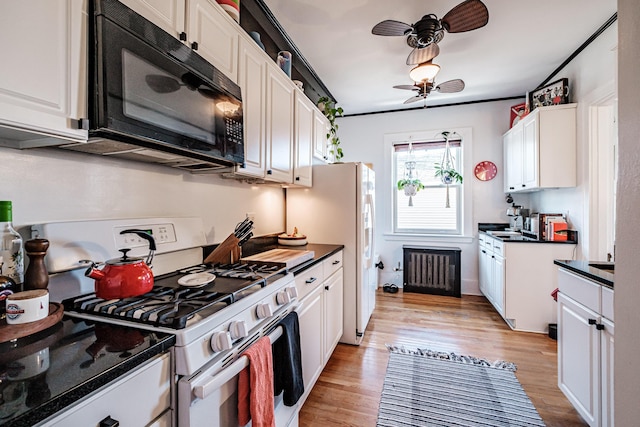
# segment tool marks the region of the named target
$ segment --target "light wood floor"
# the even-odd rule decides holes
[[[425,348],[481,357],[491,360],[505,360],[518,364],[517,377],[547,426],[587,426],[557,387],[557,343],[544,334],[516,332],[511,330],[484,297],[468,296],[458,298],[399,292],[395,295],[379,291],[375,309],[361,346],[339,344],[300,412],[300,426],[375,426],[379,401],[389,354],[384,344],[398,344],[410,348]]]

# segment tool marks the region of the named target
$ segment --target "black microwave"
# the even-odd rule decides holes
[[[186,45],[116,0],[94,0],[90,14],[89,89],[89,143],[93,139],[119,141],[133,145],[226,166],[244,164],[243,117],[241,91],[237,85]]]

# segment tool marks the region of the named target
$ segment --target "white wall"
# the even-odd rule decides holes
[[[73,152],[51,148],[27,150],[23,151],[0,147],[0,200],[11,200],[13,204],[13,219],[16,226],[47,222],[72,220],[177,216],[197,216],[203,219],[208,243],[220,243],[232,232],[237,222],[244,219],[247,212],[255,213],[255,235],[284,232],[284,191],[278,186],[254,186],[210,175],[196,175],[166,167]]]
[[[579,245],[578,258],[589,259],[589,238],[588,234],[589,216],[589,189],[590,185],[589,148],[589,113],[590,105],[609,95],[613,95],[616,89],[617,55],[617,48],[618,25],[614,23],[590,45],[569,64],[556,75],[553,80],[565,77],[569,79],[570,91],[570,101],[578,103],[577,156],[577,187],[566,189],[554,189],[532,194],[531,200],[532,206],[537,212],[555,212],[568,213],[568,219],[573,229],[579,230]]]
[[[431,108],[390,113],[339,118],[339,134],[345,153],[344,161],[360,161],[372,164],[376,174],[376,207],[377,213],[376,249],[386,267],[380,276],[380,283],[392,282],[398,285],[402,284],[402,275],[391,270],[402,260],[402,244],[411,244],[458,247],[462,249],[462,293],[479,294],[477,282],[477,222],[507,222],[505,195],[503,191],[503,161],[502,134],[509,129],[509,110],[512,105],[519,104],[518,100],[513,100],[452,107]],[[472,191],[472,213],[471,230],[465,230],[466,238],[453,240],[426,236],[417,238],[392,236],[391,198],[394,185],[391,181],[391,165],[388,156],[386,161],[383,146],[385,134],[437,129],[444,130],[454,128],[472,128],[471,162],[463,172],[465,191]],[[498,166],[498,176],[490,182],[481,182],[473,177],[473,166],[483,160],[493,161]],[[516,202],[524,204],[528,203],[528,196],[516,197]]]

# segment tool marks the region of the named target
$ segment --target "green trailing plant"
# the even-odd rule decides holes
[[[445,168],[440,164],[435,164],[435,176],[440,178],[443,183],[447,185],[452,184],[456,181],[459,185],[463,183],[463,179],[462,175],[458,173],[455,169],[451,168]]]
[[[425,188],[424,184],[419,179],[415,178],[417,179],[400,179],[397,183],[397,188],[398,190],[402,190],[407,186],[412,185],[415,187],[416,191],[418,191]]]
[[[326,136],[329,141],[331,147],[329,152],[333,157],[335,161],[340,161],[344,155],[342,148],[340,146],[340,140],[337,134],[338,126],[336,122],[335,123],[336,118],[343,116],[343,109],[335,106],[335,101],[331,100],[327,97],[321,97],[318,101],[318,107],[329,121],[330,127]]]

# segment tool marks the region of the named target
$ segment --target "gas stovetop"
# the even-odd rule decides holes
[[[201,264],[156,277],[153,289],[144,295],[121,299],[107,300],[99,298],[94,293],[86,294],[64,300],[64,307],[67,312],[85,313],[100,317],[113,318],[154,326],[165,327],[173,329],[182,329],[218,312],[252,294],[257,292],[285,276],[287,271],[281,265],[239,264],[213,265]]]

